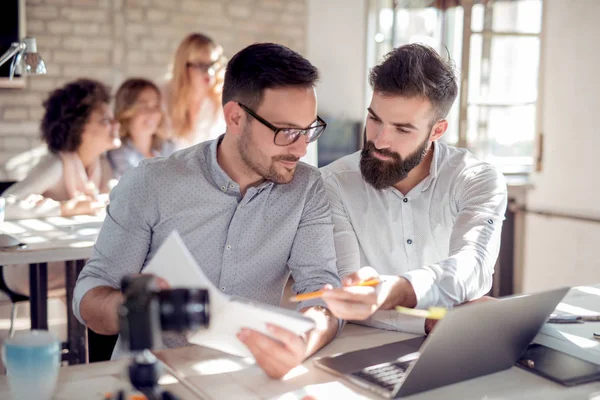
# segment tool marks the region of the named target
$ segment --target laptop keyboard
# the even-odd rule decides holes
[[[411,362],[397,362],[395,363],[389,363],[381,364],[369,367],[357,372],[349,374],[362,380],[381,387],[388,391],[392,391],[397,383],[403,380],[406,374],[406,371],[411,364]]]

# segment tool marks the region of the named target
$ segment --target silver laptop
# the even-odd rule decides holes
[[[315,364],[326,371],[339,375],[355,384],[373,391],[387,398],[398,398],[507,369],[514,365],[527,348],[551,313],[569,290],[568,287],[540,293],[508,297],[495,301],[477,303],[452,309],[437,325],[428,337],[421,337],[316,360]]]

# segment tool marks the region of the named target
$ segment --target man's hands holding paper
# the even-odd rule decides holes
[[[317,326],[305,335],[299,336],[281,327],[271,324],[267,324],[267,329],[271,337],[250,329],[242,329],[238,334],[238,339],[245,344],[253,355],[258,365],[272,378],[279,379],[283,377],[291,370],[303,362],[308,357],[332,340],[336,335],[339,325],[338,321],[329,310],[319,306],[306,307],[301,312],[306,316],[312,318]]]
[[[343,287],[335,289],[327,288],[322,297],[334,315],[339,318],[347,320],[364,320],[370,317],[379,309],[392,309],[396,306],[415,307],[417,302],[413,287],[407,279],[395,276],[387,276],[383,278],[371,267],[364,267],[355,272],[345,276],[342,280]],[[359,286],[363,281],[380,280],[380,284],[376,286]]]
[[[280,379],[292,369],[303,362],[308,355],[308,350],[307,341],[303,338],[295,334],[280,327],[270,324],[266,326],[270,333],[276,340],[253,330],[244,328],[238,333],[238,337],[248,348],[253,355],[257,363],[264,371],[269,376],[276,379]]]

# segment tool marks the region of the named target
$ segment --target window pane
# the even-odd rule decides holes
[[[405,44],[414,43],[421,43],[426,44],[440,51],[441,37],[441,16],[439,10],[432,8],[408,9],[399,7],[396,12],[396,36],[394,46],[397,47]]]
[[[442,56],[446,57],[449,53],[455,68],[460,93],[460,80],[459,78],[461,69],[462,51],[463,15],[463,7],[454,7],[447,10],[441,17],[445,19],[444,28],[445,26],[445,44],[447,51],[442,51]],[[448,129],[443,138],[444,142],[455,145],[458,143],[459,121],[459,99],[457,98],[452,107],[447,118],[449,124]]]
[[[532,165],[532,159],[535,133],[535,104],[523,106],[504,107],[490,106],[469,106],[468,111],[468,122],[467,139],[469,143],[469,149],[479,158],[504,166]]]
[[[539,54],[540,46],[538,37],[513,37],[499,36],[485,37],[479,34],[473,34],[471,40],[470,66],[469,77],[469,104],[507,104],[535,102],[537,98]]]
[[[472,22],[471,26],[473,31],[480,31],[484,29],[486,17],[491,22],[491,26],[487,26],[487,28],[497,32],[537,33],[541,32],[542,4],[542,0],[519,0],[517,1],[496,1],[487,6],[480,4],[474,5],[472,11]]]

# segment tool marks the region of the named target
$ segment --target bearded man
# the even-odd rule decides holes
[[[493,165],[478,160],[465,149],[455,148],[439,141],[448,128],[447,115],[457,95],[456,75],[450,62],[442,58],[431,48],[417,43],[394,48],[370,73],[370,82],[373,92],[365,127],[365,142],[363,150],[333,162],[321,170],[330,200],[333,218],[338,272],[345,287],[329,291],[324,297],[330,309],[338,318],[363,321],[379,309],[390,309],[396,306],[427,308],[431,306],[451,307],[480,297],[491,289],[494,267],[499,251],[502,224],[507,204],[507,187],[503,176]],[[361,281],[375,279],[386,274],[384,287],[354,287]]]

